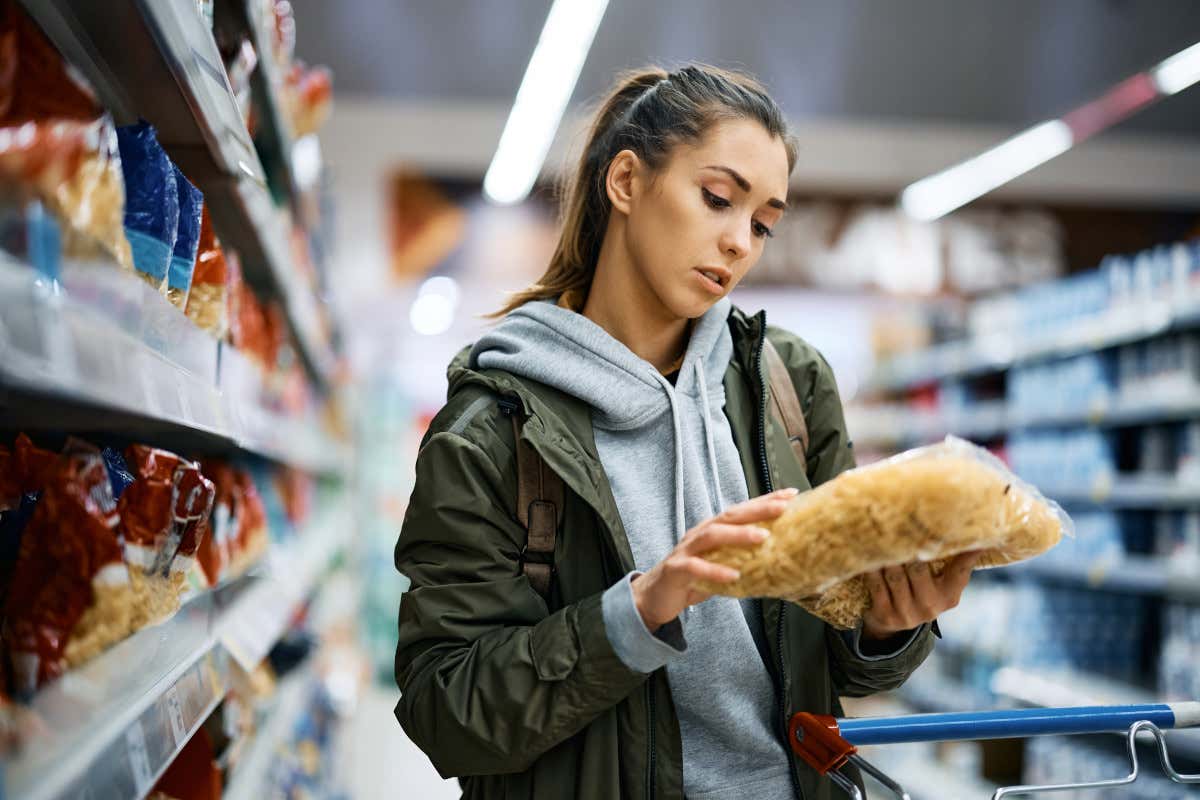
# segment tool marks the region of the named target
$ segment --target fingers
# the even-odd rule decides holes
[[[681,544],[681,550],[691,555],[699,555],[723,546],[747,546],[759,544],[770,535],[766,529],[753,525],[739,525],[713,522],[698,529],[694,535],[686,538]]]
[[[940,577],[936,579],[943,596],[953,601],[950,607],[956,606],[962,593],[969,581],[974,568],[982,556],[982,551],[970,551],[957,556],[948,564]]]
[[[883,570],[863,574],[863,579],[871,598],[870,614],[880,619],[889,619],[895,614],[892,607],[890,594],[883,576]]]
[[[923,620],[931,619],[943,610],[946,603],[943,598],[942,587],[937,584],[927,563],[923,562],[914,562],[905,566],[905,570],[912,595],[915,613]]]
[[[741,524],[759,522],[773,519],[782,514],[788,503],[800,492],[793,488],[786,488],[764,495],[727,508],[714,519],[722,523]]]
[[[736,581],[740,576],[738,570],[711,562],[705,560],[697,556],[679,556],[669,559],[666,566],[675,578],[683,578],[690,581],[701,580],[724,584]]]
[[[903,623],[914,618],[916,614],[914,599],[906,570],[901,566],[891,566],[883,570],[885,580],[891,600],[891,604],[901,627],[904,627]]]

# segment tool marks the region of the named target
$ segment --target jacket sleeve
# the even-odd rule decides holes
[[[808,475],[811,485],[816,487],[855,466],[853,447],[846,427],[843,408],[832,369],[822,356],[807,344],[793,338],[786,358],[798,390],[809,430]],[[928,656],[934,645],[932,625],[922,625],[900,650],[885,656],[864,656],[860,648],[855,645],[856,639],[826,624],[826,635],[834,691],[841,696],[858,697],[898,688]]]
[[[518,558],[526,531],[506,511],[503,473],[481,448],[457,433],[439,432],[427,439],[417,460],[415,485],[395,553],[396,567],[412,581],[400,604],[396,678],[402,694],[395,713],[408,736],[426,753],[443,777],[519,772],[527,768],[539,755],[583,728],[599,713],[614,706],[647,677],[623,665],[606,636],[600,593],[548,615],[546,605],[519,570]]]

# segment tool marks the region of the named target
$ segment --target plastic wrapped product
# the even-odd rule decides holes
[[[6,605],[3,636],[11,658],[15,688],[25,695],[69,666],[81,663],[128,634],[130,613],[128,574],[121,559],[116,510],[103,460],[95,448],[73,441],[63,456],[57,458],[21,542]]]
[[[177,166],[172,165],[177,191],[179,211],[177,234],[168,271],[167,298],[182,311],[186,308],[197,257],[203,208],[203,194],[190,183]]]
[[[103,113],[92,92],[67,65],[37,24],[33,22],[15,0],[0,0],[0,124],[6,125],[44,119],[93,120]]]
[[[124,538],[124,559],[130,566],[130,575],[135,597],[134,624],[138,627],[165,619],[177,610],[187,574],[192,568],[196,553],[205,534],[215,492],[213,485],[200,472],[198,466],[166,451],[134,444],[127,449],[126,458],[137,478],[123,493],[119,502],[121,531]]]
[[[704,590],[740,597],[779,597],[797,602],[838,628],[853,628],[870,605],[869,594],[860,575],[889,566],[925,560],[938,575],[947,559],[967,551],[984,550],[979,567],[999,566],[1037,556],[1057,544],[1064,532],[1073,535],[1073,523],[1057,504],[1043,497],[1037,489],[1021,481],[988,451],[952,436],[940,444],[908,451],[890,459],[850,471],[794,499],[780,517],[767,525],[772,536],[756,547],[719,549],[705,558],[740,570],[741,578],[729,585],[701,584]]]
[[[228,269],[225,255],[215,235],[207,207],[204,207],[201,219],[200,234],[190,293],[186,305],[186,314],[196,325],[222,340],[227,335],[229,323],[227,291]]]
[[[134,264],[139,273],[156,289],[165,292],[168,270],[178,231],[179,203],[174,167],[157,141],[155,129],[148,122],[142,121],[134,125],[119,127],[117,131],[125,188],[124,228],[132,250]]]
[[[258,560],[265,551],[269,542],[268,519],[263,500],[249,472],[238,468],[235,472],[236,482],[235,495],[238,522],[236,538],[231,546],[230,574],[240,574]]]
[[[203,539],[197,552],[197,559],[209,586],[215,586],[230,573],[231,547],[235,541],[238,523],[236,495],[237,489],[237,477],[232,467],[223,461],[206,460],[201,462],[201,472],[213,483],[215,490],[213,510],[209,527],[209,535]]]

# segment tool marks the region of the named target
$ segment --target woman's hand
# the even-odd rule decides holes
[[[736,581],[740,574],[735,569],[703,560],[702,554],[723,546],[746,546],[758,544],[767,539],[768,531],[754,524],[774,519],[783,513],[789,501],[799,493],[796,489],[783,489],[728,508],[717,516],[701,523],[689,531],[666,558],[646,573],[636,578],[631,585],[636,606],[648,630],[653,631],[677,617],[685,608],[708,599],[711,595],[694,589],[693,582],[700,580],[725,583]]]
[[[944,611],[956,607],[977,562],[982,554],[980,550],[959,554],[948,563],[940,576],[934,577],[927,562],[915,562],[902,566],[889,567],[863,576],[872,599],[871,608],[864,614],[862,632],[864,639],[883,640],[933,620]]]

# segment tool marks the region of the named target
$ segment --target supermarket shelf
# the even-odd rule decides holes
[[[272,54],[271,37],[264,28],[252,2],[236,2],[218,5],[215,11],[215,25],[218,30],[238,36],[248,36],[258,56],[258,65],[251,75],[252,92],[262,101],[261,106],[265,113],[260,121],[259,135],[270,142],[269,147],[277,151],[278,158],[273,159],[266,155],[268,173],[274,168],[275,174],[270,175],[272,184],[285,187],[296,207],[301,190],[293,168],[293,151],[294,139],[291,127],[283,112],[282,99],[278,93],[283,82]]]
[[[262,591],[264,583],[284,583],[284,576],[268,577],[246,588],[241,583],[196,597],[165,623],[141,630],[97,658],[48,685],[32,700],[31,711],[41,721],[16,755],[3,763],[4,796],[32,800],[84,797],[140,798],[145,794],[224,695],[232,662],[248,651],[235,652],[228,647],[227,631],[244,629],[248,618],[261,625],[253,651],[265,653],[281,634],[302,599],[311,590],[323,567],[345,540],[343,517],[332,510],[307,529],[290,557],[301,571],[291,576],[293,604],[257,607],[259,601],[279,599]]]
[[[1026,705],[1039,707],[1136,704],[1160,702],[1151,691],[1075,670],[1041,671],[1009,666],[998,669],[992,679],[992,689],[996,694]],[[1200,760],[1200,730],[1190,729],[1165,732],[1171,753],[1190,760]]]
[[[1064,330],[1021,338],[1010,334],[976,338],[940,345],[921,352],[896,358],[880,366],[867,382],[867,390],[878,392],[898,391],[949,377],[1003,371],[1017,363],[1062,356],[1101,349],[1156,336],[1169,330],[1188,328],[1200,324],[1200,298],[1190,297],[1174,302],[1147,302],[1115,309],[1091,319],[1074,322]]]
[[[348,464],[347,449],[324,434],[315,420],[285,417],[260,405],[261,377],[238,352],[222,347],[144,283],[108,266],[78,266],[64,272],[65,289],[41,278],[32,270],[0,257],[0,405],[25,427],[97,431],[208,452],[245,451],[318,473],[343,474]]]
[[[287,741],[310,699],[314,672],[309,666],[298,668],[282,680],[277,688],[273,703],[267,715],[265,724],[254,733],[245,753],[238,761],[222,796],[223,800],[251,800],[265,796],[263,791],[276,755],[281,745]]]
[[[222,241],[242,255],[245,280],[268,296],[281,298],[303,360],[318,387],[327,387],[335,359],[320,335],[315,294],[295,271],[285,231],[266,191],[264,172],[231,90],[215,41],[192,3],[124,0],[114,3],[79,3],[72,0],[21,0],[65,57],[82,72],[119,123],[129,123],[145,116],[158,130],[160,142],[204,194]]]
[[[1099,506],[1117,508],[1140,509],[1200,507],[1200,483],[1179,480],[1169,475],[1132,475],[1125,474],[1096,481],[1092,486],[1080,485],[1038,486],[1044,494],[1065,505]]]
[[[955,412],[937,412],[897,405],[847,408],[848,425],[858,443],[880,446],[909,446],[938,439],[950,433],[975,440],[997,438],[1011,431],[1045,428],[1098,427],[1115,427],[1161,423],[1200,418],[1200,386],[1186,387],[1177,386],[1165,391],[1157,391],[1151,386],[1135,395],[1097,400],[1088,408],[1075,411],[1040,414],[1010,411],[1003,402],[989,402],[969,411]]]
[[[1184,565],[1162,557],[1127,555],[1119,559],[1103,559],[1088,563],[1060,562],[1048,559],[1037,559],[1003,568],[1001,572],[1014,577],[1026,577],[1072,583],[1097,589],[1164,596],[1185,601],[1200,601],[1200,572],[1195,565]]]

